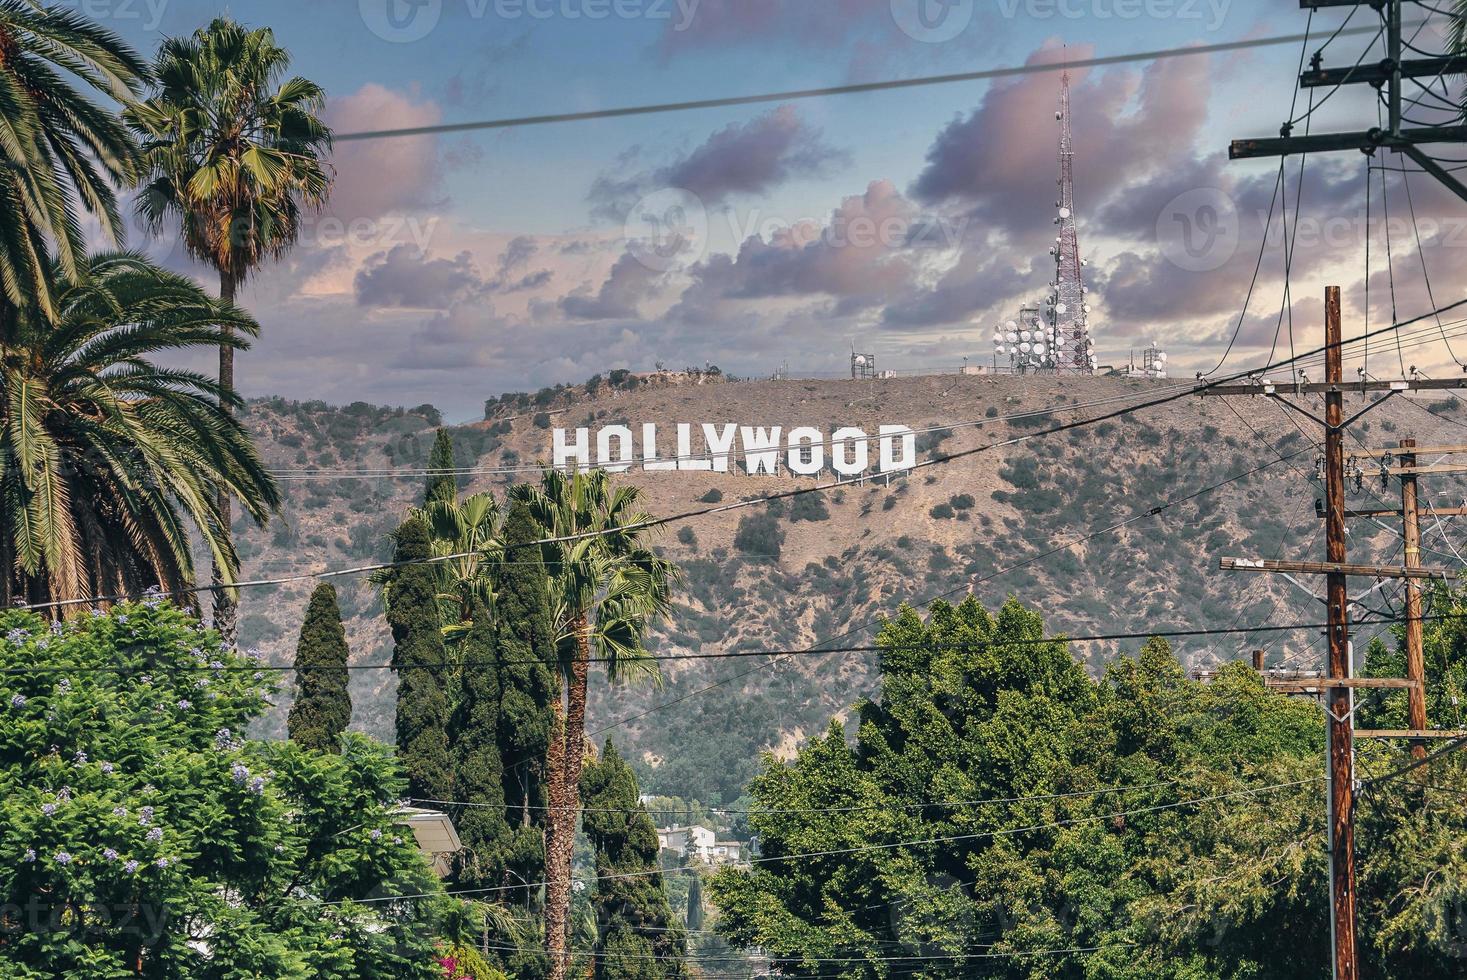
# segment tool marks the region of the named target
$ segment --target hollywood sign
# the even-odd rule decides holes
[[[589,469],[593,466],[615,473],[637,468],[647,471],[673,471],[730,472],[733,459],[741,460],[744,473],[778,475],[782,463],[794,475],[815,475],[829,469],[842,476],[857,477],[874,471],[886,474],[912,469],[916,464],[916,433],[906,425],[880,425],[875,436],[858,427],[839,427],[829,434],[815,427],[750,426],[704,423],[700,425],[702,447],[694,449],[694,424],[678,423],[674,442],[668,446],[658,442],[668,434],[655,423],[643,423],[639,440],[629,425],[614,424],[597,428],[555,429],[552,434],[552,465],[558,469]]]

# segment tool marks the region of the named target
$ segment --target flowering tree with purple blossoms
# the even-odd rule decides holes
[[[0,977],[19,978],[218,980],[242,977],[442,980],[434,934],[448,903],[399,814],[400,780],[389,750],[361,736],[346,737],[340,754],[304,750],[292,743],[251,741],[242,734],[267,706],[277,678],[247,656],[222,648],[216,635],[172,605],[152,600],[54,625],[24,611],[0,611]]]

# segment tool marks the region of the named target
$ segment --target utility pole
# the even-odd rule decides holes
[[[1427,728],[1424,683],[1425,675],[1424,664],[1421,592],[1417,580],[1408,578],[1405,582],[1406,596],[1406,671],[1408,679],[1419,681],[1421,685],[1410,689],[1408,695],[1408,722],[1410,730],[1423,731]],[[1421,560],[1417,475],[1414,471],[1417,464],[1414,439],[1402,439],[1399,446],[1401,453],[1398,458],[1400,466],[1411,471],[1401,473],[1402,516],[1404,547],[1404,563],[1407,568],[1420,568]],[[1426,747],[1420,740],[1413,740],[1411,747],[1413,759],[1420,760],[1426,757]]]
[[[1321,68],[1316,61],[1298,77],[1298,85],[1305,88],[1366,84],[1384,90],[1388,119],[1385,127],[1377,126],[1354,132],[1292,135],[1293,123],[1285,123],[1278,138],[1233,139],[1228,150],[1231,160],[1355,149],[1371,155],[1379,148],[1406,155],[1460,198],[1467,200],[1467,187],[1421,148],[1427,144],[1467,141],[1467,125],[1402,126],[1402,79],[1450,77],[1467,73],[1467,56],[1449,55],[1408,60],[1403,56],[1408,46],[1402,36],[1402,0],[1298,0],[1303,9],[1371,5],[1384,20],[1385,58],[1371,63],[1363,57],[1354,66]]]
[[[1421,449],[1408,439],[1390,450],[1368,450],[1359,455],[1378,457],[1402,455],[1401,466],[1383,466],[1382,474],[1403,477],[1403,508],[1399,511],[1389,508],[1346,509],[1344,435],[1350,424],[1398,395],[1413,391],[1467,388],[1467,379],[1360,380],[1346,384],[1343,378],[1340,288],[1332,285],[1325,290],[1325,381],[1275,383],[1259,377],[1247,383],[1215,385],[1198,392],[1201,396],[1264,397],[1324,427],[1325,499],[1318,513],[1325,520],[1327,561],[1315,561],[1220,557],[1222,570],[1259,573],[1320,574],[1326,576],[1328,663],[1325,677],[1265,677],[1265,685],[1274,690],[1324,694],[1327,715],[1332,938],[1335,980],[1358,980],[1354,821],[1354,738],[1358,737],[1419,739],[1464,736],[1467,732],[1425,731],[1423,662],[1420,651],[1420,592],[1414,588],[1418,579],[1453,580],[1467,577],[1463,569],[1421,567],[1416,476],[1423,473],[1467,472],[1467,465],[1417,467],[1415,458],[1426,453],[1467,452],[1467,445]],[[1405,579],[1416,601],[1408,611],[1408,643],[1416,652],[1408,655],[1408,678],[1361,678],[1353,676],[1347,581],[1351,575],[1376,579]],[[1403,565],[1347,563],[1345,519],[1399,514],[1406,518],[1407,551]],[[1408,690],[1412,730],[1354,730],[1354,692],[1363,689]],[[1378,396],[1348,418],[1343,415],[1346,392]],[[1323,395],[1325,415],[1321,418],[1288,396]],[[1466,507],[1434,510],[1434,514],[1467,514]]]
[[[1332,928],[1334,943],[1334,975],[1337,980],[1357,980],[1354,810],[1353,690],[1346,687],[1331,687],[1327,702],[1329,743]],[[1332,285],[1325,292],[1325,383],[1331,387],[1325,392],[1325,488],[1327,560],[1340,566],[1346,563],[1343,392],[1340,387],[1343,381],[1340,288]],[[1342,570],[1327,572],[1328,676],[1330,680],[1350,679],[1352,673],[1348,615],[1347,577]]]

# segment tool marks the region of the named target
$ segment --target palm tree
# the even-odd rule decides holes
[[[433,567],[439,578],[438,590],[445,636],[460,639],[472,625],[471,611],[476,601],[492,612],[494,605],[494,576],[502,556],[500,507],[491,493],[479,493],[457,500],[434,499],[423,507],[409,509],[406,519],[420,518],[428,528],[431,554],[436,560]],[[373,574],[372,581],[381,586],[384,605],[390,606],[393,570],[385,569]]]
[[[233,304],[238,288],[268,259],[286,254],[298,240],[303,209],[321,210],[329,194],[332,179],[322,157],[331,150],[331,132],[319,117],[326,99],[320,86],[299,76],[282,80],[291,60],[269,29],[248,30],[230,19],[220,17],[188,38],[170,38],[162,44],[154,68],[157,89],[149,100],[129,107],[125,116],[142,143],[143,183],[137,206],[140,214],[155,230],[176,215],[188,252],[219,272],[221,300]],[[231,594],[222,588],[215,593],[215,623],[227,640],[233,639],[236,614]],[[225,391],[234,391],[234,344],[219,344],[219,383]],[[221,486],[218,507],[228,528],[231,502]]]
[[[141,92],[148,75],[148,65],[117,36],[75,13],[21,0],[0,0],[0,216],[0,344],[9,344],[18,311],[35,305],[47,318],[55,314],[55,287],[51,275],[50,242],[56,246],[54,264],[72,281],[86,263],[86,247],[76,204],[95,217],[110,240],[119,241],[121,224],[112,184],[130,184],[137,172],[137,149],[122,121],[82,93],[86,88],[125,103]]]
[[[248,314],[212,299],[192,281],[159,268],[134,253],[99,254],[84,264],[75,283],[59,277],[54,323],[35,307],[19,310],[11,340],[0,352],[0,601],[63,602],[157,587],[180,593],[194,585],[190,531],[198,534],[230,584],[239,565],[213,491],[223,486],[261,524],[279,503],[278,491],[242,425],[227,410],[236,398],[208,376],[153,364],[151,356],[225,344],[243,348],[258,328]]]
[[[633,673],[657,678],[656,664],[645,656],[642,640],[649,625],[669,610],[677,569],[644,545],[648,516],[636,509],[641,492],[634,486],[613,487],[605,470],[569,474],[547,469],[539,486],[523,485],[512,488],[511,497],[526,504],[548,535],[541,552],[551,583],[560,670],[566,688],[554,705],[556,719],[547,761],[550,807],[546,847],[546,932],[552,980],[564,980],[569,963],[568,932],[571,863],[582,766],[586,751],[585,726],[590,660],[604,662],[609,681],[616,682]]]

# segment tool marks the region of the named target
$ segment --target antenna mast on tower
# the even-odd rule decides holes
[[[1062,74],[1061,94],[1056,119],[1060,122],[1059,159],[1060,166],[1058,212],[1055,219],[1059,232],[1052,252],[1056,261],[1056,273],[1048,303],[1048,315],[1055,343],[1054,359],[1057,370],[1091,374],[1097,364],[1088,330],[1086,292],[1082,279],[1084,261],[1080,258],[1073,197],[1073,154],[1070,115],[1070,95],[1069,76],[1067,71]]]

